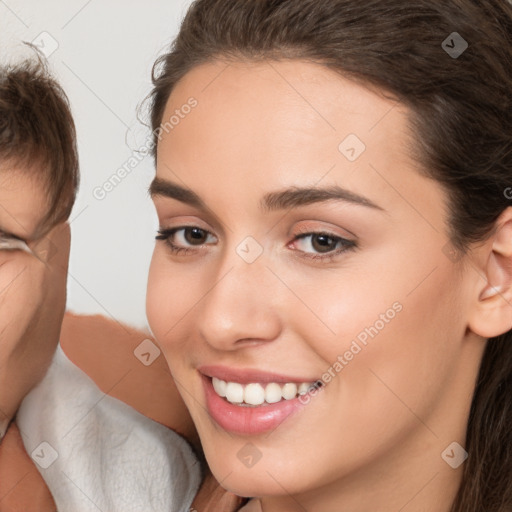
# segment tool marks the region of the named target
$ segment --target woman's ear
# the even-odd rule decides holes
[[[475,302],[468,327],[475,333],[486,338],[491,338],[506,332],[512,328],[512,207],[508,207],[496,221],[492,236],[477,251],[481,253],[478,259],[484,263],[478,268],[482,279],[479,278]]]

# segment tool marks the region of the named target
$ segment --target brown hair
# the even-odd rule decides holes
[[[453,247],[465,252],[471,243],[488,237],[499,214],[511,204],[505,192],[512,182],[512,5],[506,0],[300,0],[198,0],[193,3],[169,52],[159,57],[153,69],[153,90],[150,97],[152,129],[157,133],[168,98],[179,80],[195,66],[217,59],[300,59],[322,64],[348,78],[386,92],[410,108],[412,133],[415,137],[415,154],[426,174],[443,184],[449,193],[449,228]],[[469,456],[465,464],[462,483],[451,512],[510,512],[512,508],[512,335],[511,331],[488,341],[477,381],[468,422],[466,445]],[[455,31],[469,44],[461,55],[449,55],[448,49],[454,46]],[[153,153],[156,158],[158,140],[155,135]]]
[[[17,64],[0,67],[0,161],[2,166],[33,174],[43,185],[48,196],[48,210],[39,227],[42,233],[68,218],[74,203],[79,181],[79,168],[75,128],[67,96],[59,84],[50,75],[43,57],[36,53],[36,57]]]

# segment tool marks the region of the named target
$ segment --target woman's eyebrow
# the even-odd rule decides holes
[[[169,181],[158,178],[154,178],[149,188],[149,193],[152,199],[159,196],[174,199],[202,210],[207,210],[206,204],[204,202],[196,193],[189,189]]]
[[[364,206],[384,211],[384,209],[369,199],[365,197],[343,188],[336,185],[332,185],[327,187],[294,187],[275,192],[268,193],[261,199],[261,206],[264,211],[270,211],[286,209],[327,201],[336,200]]]
[[[334,200],[342,201],[384,211],[384,209],[369,199],[353,192],[342,188],[336,185],[332,185],[324,188],[314,187],[292,187],[279,191],[268,193],[261,199],[260,204],[261,209],[267,212],[292,208],[322,202]],[[203,210],[208,209],[205,203],[196,193],[189,189],[169,181],[158,178],[155,178],[151,184],[149,190],[151,197],[161,196],[171,198]]]

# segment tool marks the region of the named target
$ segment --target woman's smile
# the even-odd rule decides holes
[[[312,379],[280,375],[274,372],[263,371],[252,369],[239,369],[216,365],[201,365],[198,371],[203,381],[204,387],[205,405],[212,419],[222,428],[229,432],[250,435],[260,434],[275,429],[289,417],[292,413],[300,411],[305,405],[309,403],[310,397],[317,394],[318,390],[323,384],[317,379]]]

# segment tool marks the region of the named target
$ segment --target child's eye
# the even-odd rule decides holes
[[[25,241],[7,234],[0,232],[0,250],[21,250],[29,253],[33,252],[29,248]]]

